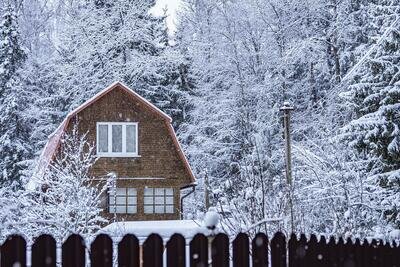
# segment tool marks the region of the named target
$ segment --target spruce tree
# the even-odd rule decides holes
[[[345,137],[351,146],[355,147],[368,162],[367,169],[382,189],[378,195],[383,209],[383,214],[387,220],[393,222],[400,228],[400,207],[399,203],[400,195],[400,94],[400,23],[394,22],[395,14],[399,12],[400,6],[396,6],[388,2],[378,5],[371,4],[370,9],[373,18],[374,26],[379,38],[374,38],[378,41],[376,50],[372,57],[366,62],[364,70],[354,78],[354,82],[347,95],[350,99],[350,103],[354,109],[356,116],[344,129]]]
[[[26,93],[21,86],[19,72],[26,57],[24,50],[21,46],[16,13],[14,11],[11,5],[7,6],[0,25],[0,91],[0,172],[0,184],[6,184],[16,180],[18,183],[22,174],[21,172],[24,168],[24,160],[26,160],[29,153],[29,148],[26,141],[29,137],[29,132],[23,110],[28,100]]]

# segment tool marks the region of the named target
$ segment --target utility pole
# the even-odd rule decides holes
[[[284,102],[283,107],[280,108],[281,111],[283,111],[284,132],[285,144],[285,153],[286,177],[288,188],[288,196],[290,213],[291,221],[291,229],[293,233],[294,231],[294,225],[293,202],[293,194],[292,196],[293,190],[292,176],[291,155],[291,150],[290,127],[290,112],[294,110],[294,109],[290,104],[289,102]]]

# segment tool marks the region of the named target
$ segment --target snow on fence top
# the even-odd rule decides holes
[[[132,234],[136,236],[140,241],[144,241],[150,234],[157,234],[161,236],[164,240],[168,240],[173,234],[177,233],[182,235],[187,239],[192,239],[196,234],[201,233],[206,235],[210,234],[210,230],[203,226],[202,222],[197,221],[193,220],[164,220],[162,221],[138,221],[116,222],[110,224],[103,228],[100,232],[110,235],[113,239],[117,240],[121,239],[124,235],[128,234]]]

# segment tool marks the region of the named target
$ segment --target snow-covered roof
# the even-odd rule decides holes
[[[209,230],[203,226],[201,222],[192,220],[159,220],[155,221],[137,221],[115,222],[105,227],[100,232],[105,233],[111,236],[115,239],[120,239],[126,234],[134,234],[140,241],[144,241],[150,234],[155,233],[161,236],[165,241],[169,239],[173,234],[177,233],[182,235],[188,240],[192,239],[197,233],[201,233],[206,235],[209,234]]]
[[[165,120],[169,132],[180,157],[183,162],[191,180],[191,183],[195,184],[195,178],[188,161],[178,141],[174,130],[171,123],[172,121],[171,117],[159,109],[154,105],[121,82],[117,81],[112,84],[98,93],[78,107],[69,113],[56,130],[50,135],[47,143],[42,151],[35,174],[37,177],[41,177],[46,170],[49,164],[54,158],[63,135],[67,128],[72,118],[89,106],[93,104],[102,97],[114,89],[119,88],[123,90],[149,108],[153,112],[161,117]],[[35,178],[32,178],[27,187],[33,187]]]

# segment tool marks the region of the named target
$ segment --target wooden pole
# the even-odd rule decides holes
[[[294,110],[294,109],[290,104],[289,102],[284,102],[283,107],[280,108],[281,111],[283,111],[284,130],[285,146],[285,152],[286,178],[289,191],[288,194],[289,205],[291,221],[291,227],[292,233],[294,230],[294,216],[293,212],[292,185],[292,173],[291,150],[290,127],[290,112]]]
[[[205,200],[204,198],[205,204],[205,211],[207,212],[210,206],[209,197],[209,187],[208,174],[206,170],[204,178],[204,194]]]

